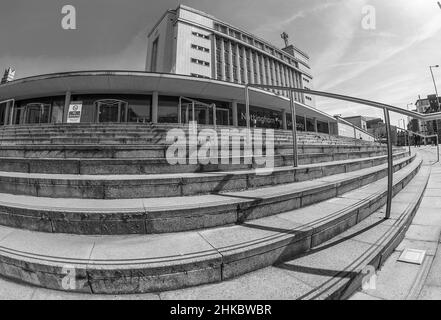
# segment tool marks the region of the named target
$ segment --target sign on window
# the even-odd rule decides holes
[[[69,107],[68,115],[67,119],[67,123],[80,123],[81,116],[82,110],[82,102],[72,102]]]

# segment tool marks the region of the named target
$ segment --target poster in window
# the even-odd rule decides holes
[[[67,121],[67,123],[80,123],[81,116],[82,110],[82,102],[72,102],[69,107]]]

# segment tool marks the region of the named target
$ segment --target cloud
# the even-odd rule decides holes
[[[410,38],[402,40],[401,44],[384,49],[381,53],[378,47],[374,49],[379,51],[375,52],[379,58],[363,64],[357,64],[361,67],[353,69],[338,77],[334,78],[334,80],[326,83],[320,89],[325,91],[330,90],[336,87],[356,78],[370,70],[384,63],[393,57],[401,53],[422,42],[433,38],[441,29],[441,20],[437,15],[427,22]],[[369,46],[368,48],[363,48],[363,50],[370,50]]]

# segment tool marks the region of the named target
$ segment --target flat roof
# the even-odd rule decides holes
[[[185,75],[162,73],[157,73],[138,71],[99,70],[97,71],[77,71],[40,75],[19,79],[0,85],[0,101],[11,99],[19,100],[63,95],[68,92],[75,94],[107,93],[132,94],[147,94],[156,91],[163,95],[188,96],[196,98],[230,101],[234,101],[245,104],[245,85],[210,79],[198,78]],[[285,110],[290,114],[290,102],[288,98],[258,88],[249,88],[250,105],[260,106],[277,110]],[[320,110],[295,101],[297,113],[323,121],[337,121],[334,117]]]

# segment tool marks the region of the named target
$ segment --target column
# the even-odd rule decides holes
[[[252,51],[251,49],[249,53],[250,61],[250,75],[251,79],[247,79],[249,80],[249,83],[254,84],[255,82],[254,75],[254,71],[253,56]]]
[[[256,83],[259,84],[261,83],[260,78],[260,68],[259,61],[260,59],[258,53],[256,53],[256,67],[257,79]]]
[[[294,87],[292,77],[292,72],[291,68],[287,67],[287,75],[288,83],[290,87]],[[293,94],[294,98],[295,96],[295,91]]]
[[[217,56],[217,42],[216,42],[218,38],[217,36],[214,36],[212,42],[212,57],[214,57],[214,63],[212,63],[212,79],[218,79],[217,76],[218,76],[217,71],[217,64],[218,62],[216,58]]]
[[[289,76],[289,67],[285,66],[284,67],[285,72],[284,73],[286,85],[290,87],[291,86]],[[289,98],[289,91],[286,92],[286,93]]]
[[[274,61],[275,60],[271,59],[270,70],[271,68],[271,81],[272,85],[276,85],[276,81],[275,68]],[[273,92],[276,92],[276,90],[273,90]]]
[[[247,60],[247,56],[245,47],[246,46],[242,47],[242,53],[244,61],[244,82],[247,84],[249,82],[248,77],[248,73]]]
[[[237,101],[233,101],[232,104],[233,121],[233,126],[237,127],[238,125],[238,114]]]
[[[296,88],[297,88],[295,81],[294,75],[295,71],[291,69],[290,70],[290,79],[291,85]],[[295,101],[298,101],[297,95],[299,94],[296,92],[294,92],[294,97]]]
[[[238,77],[238,82],[239,84],[242,83],[241,74],[240,56],[239,51],[239,46],[240,45],[236,44],[233,46],[235,47],[236,55],[236,61],[235,61],[237,69]]]
[[[152,123],[158,123],[158,104],[159,96],[157,91],[154,91],[152,95]]]
[[[266,75],[268,78],[268,80],[265,80],[267,85],[271,85],[272,84],[271,82],[270,65],[270,60],[271,59],[267,58],[267,63],[264,67],[266,71]]]
[[[299,81],[299,88],[303,88],[302,89],[304,88],[302,80],[302,75],[299,73],[298,77]],[[301,95],[301,102],[304,103],[305,103],[305,100],[303,92]]]
[[[287,121],[286,110],[282,110],[282,122],[283,130],[287,130]]]
[[[233,82],[234,82],[233,71],[233,61],[232,54],[233,46],[231,42],[232,41],[228,41],[229,50],[229,54],[228,58],[230,67],[229,73],[230,77],[230,81]]]
[[[65,97],[65,101],[63,115],[63,123],[67,123],[69,107],[71,102],[71,92],[66,92]]]
[[[318,131],[317,119],[315,118],[313,119],[314,127],[314,132],[317,133]]]
[[[265,66],[265,59],[263,54],[261,57],[262,66],[261,71],[263,77],[261,78],[263,79],[262,84],[267,85],[266,76],[266,71],[267,73]]]
[[[221,60],[221,78],[224,82],[226,80],[225,63],[225,48],[224,41],[221,37],[221,42],[220,40],[221,46],[220,58]]]

